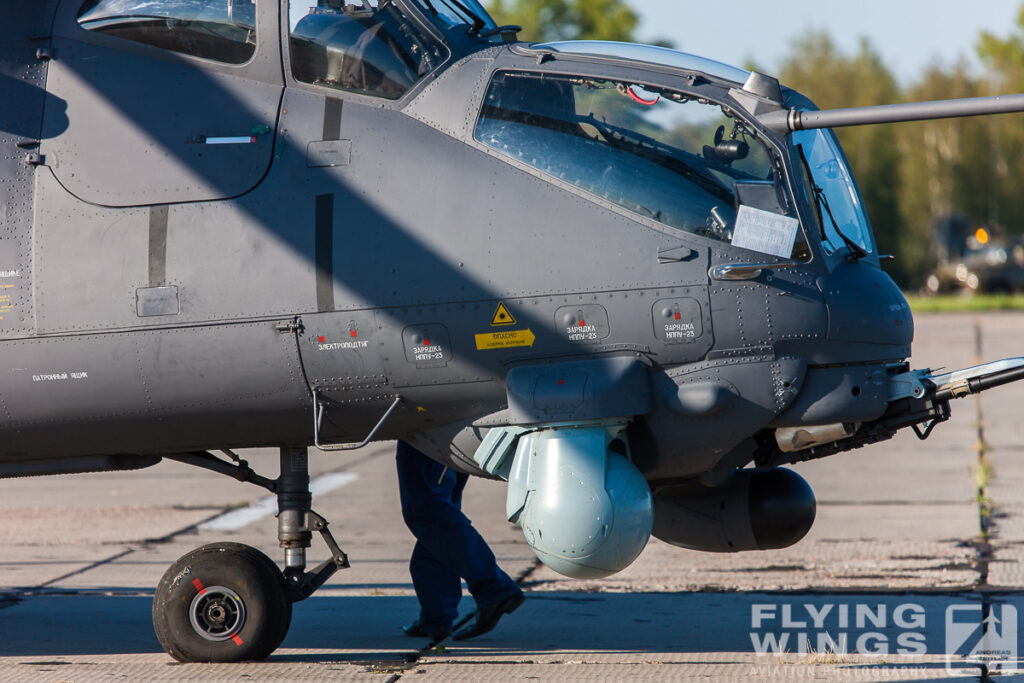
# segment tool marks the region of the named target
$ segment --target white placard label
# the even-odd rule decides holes
[[[761,252],[784,258],[791,257],[799,223],[796,219],[744,205],[740,205],[733,233],[732,245]]]

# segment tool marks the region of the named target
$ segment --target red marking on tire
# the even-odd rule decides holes
[[[204,594],[206,590],[199,578],[193,580],[193,584],[199,592],[200,595]]]
[[[243,640],[236,634],[231,637],[231,640],[238,646],[244,645],[243,644]]]

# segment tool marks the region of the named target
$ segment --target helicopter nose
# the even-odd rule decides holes
[[[832,341],[864,343],[900,347],[904,350],[892,357],[904,357],[909,355],[914,331],[913,319],[907,301],[892,279],[880,269],[870,264],[858,262],[842,264],[831,273],[818,279],[818,285],[825,298],[828,314],[827,338]]]

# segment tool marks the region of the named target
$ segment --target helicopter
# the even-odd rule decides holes
[[[163,649],[180,662],[265,659],[287,634],[293,608],[350,562],[310,500],[308,448],[339,454],[376,440],[401,439],[457,471],[508,481],[506,511],[541,561],[569,577],[602,577],[625,568],[652,536],[684,548],[721,552],[789,547],[803,537],[814,522],[815,498],[807,482],[786,465],[868,446],[909,427],[923,439],[950,416],[950,400],[1024,378],[1024,358],[1011,358],[944,374],[910,367],[913,320],[907,302],[887,273],[834,127],[1024,111],[1024,95],[823,111],[773,77],[665,48],[610,42],[520,43],[515,26],[498,26],[476,0],[42,0],[12,8],[0,29],[0,344],[6,361],[0,374],[0,477],[143,469],[168,458],[253,484],[276,494],[283,567],[251,547],[229,542],[202,546],[172,564],[154,592],[154,627]],[[280,449],[280,474],[274,478],[254,471],[234,450],[258,446]],[[306,568],[314,534],[324,540],[329,559]]]

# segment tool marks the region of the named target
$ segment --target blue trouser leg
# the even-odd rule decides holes
[[[421,607],[419,619],[423,629],[429,632],[438,632],[450,630],[458,614],[457,608],[462,593],[460,576],[451,572],[428,551],[421,543],[417,542],[414,548],[409,565],[415,592]]]
[[[448,470],[404,442],[399,442],[396,456],[403,518],[417,540],[410,566],[414,587],[421,606],[421,622],[432,626],[451,627],[461,595],[459,577],[465,579],[470,592],[479,604],[494,604],[519,590],[512,579],[498,567],[493,553],[460,509],[462,492],[468,479],[467,475]]]

